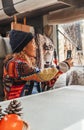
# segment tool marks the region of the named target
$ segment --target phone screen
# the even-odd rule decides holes
[[[67,52],[67,59],[71,58],[71,52],[73,51],[69,50]]]

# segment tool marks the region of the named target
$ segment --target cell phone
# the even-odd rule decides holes
[[[71,57],[72,51],[71,50],[67,50],[67,59],[70,59]]]

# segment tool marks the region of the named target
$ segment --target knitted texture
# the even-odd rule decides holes
[[[16,52],[17,53],[21,51],[33,38],[33,37],[32,33],[28,33],[20,31],[12,30],[10,33],[10,43],[13,53]]]

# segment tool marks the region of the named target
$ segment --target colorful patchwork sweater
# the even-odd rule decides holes
[[[23,95],[23,92],[26,81],[21,79],[21,75],[23,77],[29,76],[27,75],[31,75],[39,71],[35,70],[37,69],[35,68],[30,67],[30,66],[26,61],[22,59],[17,59],[13,58],[9,60],[4,64],[3,77],[4,87],[6,99],[11,99],[19,97]]]

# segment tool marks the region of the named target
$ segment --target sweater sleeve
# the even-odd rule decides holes
[[[8,66],[8,73],[9,77],[14,78],[15,76],[15,63],[14,62],[10,62]]]

